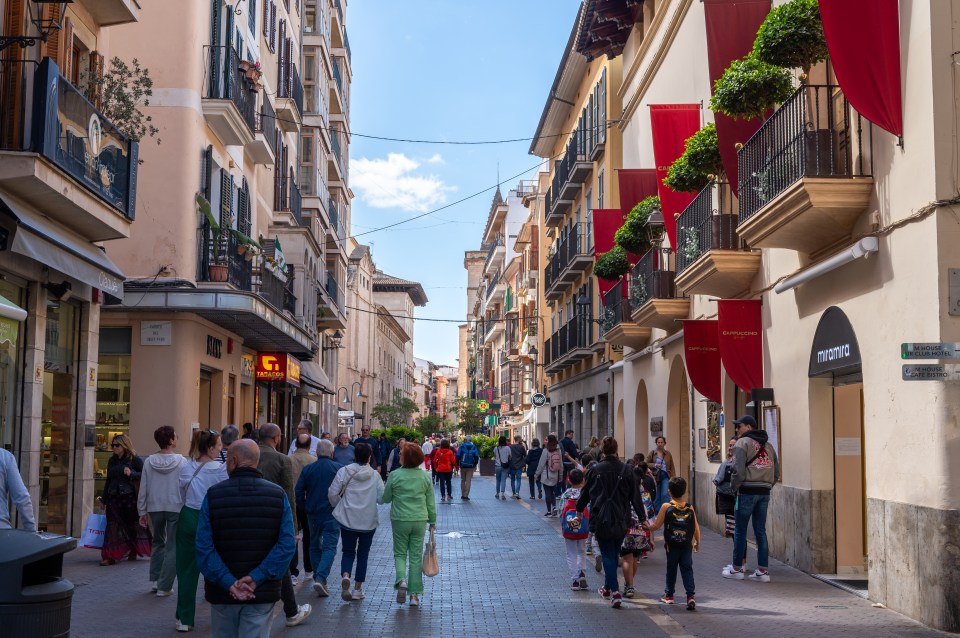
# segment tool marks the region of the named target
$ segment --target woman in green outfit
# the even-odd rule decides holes
[[[435,530],[436,520],[436,506],[434,492],[430,475],[420,468],[425,459],[421,448],[414,444],[404,444],[400,454],[402,467],[390,473],[381,499],[381,503],[392,503],[391,510],[396,578],[394,587],[397,591],[396,601],[401,604],[405,603],[409,591],[411,608],[421,605],[419,597],[423,592],[423,580],[421,564],[426,524]]]

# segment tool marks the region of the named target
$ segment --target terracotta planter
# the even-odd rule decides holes
[[[210,264],[208,267],[209,280],[212,282],[226,282],[228,278],[228,266],[225,264]]]
[[[479,471],[481,476],[488,476],[492,477],[496,475],[495,468],[495,461],[492,459],[481,459],[479,462]]]

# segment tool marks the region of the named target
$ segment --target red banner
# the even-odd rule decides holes
[[[733,61],[743,58],[751,51],[759,27],[770,10],[772,0],[704,0],[709,74],[711,87]],[[746,142],[759,128],[762,123],[760,118],[748,120],[734,119],[716,112],[714,116],[724,172],[735,194],[738,194],[738,170],[736,144]]]
[[[700,104],[668,104],[666,105],[651,105],[652,138],[657,180],[657,185],[668,238],[672,247],[676,248],[676,220],[674,215],[682,212],[695,197],[696,193],[679,193],[662,184],[670,166],[684,151],[684,141],[700,129]]]
[[[719,347],[719,339],[718,322],[714,320],[685,320],[683,324],[683,335],[686,366],[690,380],[698,392],[708,399],[722,405],[721,378],[721,363]]]
[[[623,224],[625,214],[619,209],[596,209],[592,210],[593,222],[594,244],[594,259],[613,248],[615,244],[614,239],[616,233]],[[597,278],[599,292],[601,297],[619,283],[603,279]]]
[[[718,324],[720,357],[726,372],[738,387],[748,393],[755,388],[763,387],[762,332],[761,300],[718,300]]]
[[[658,195],[656,169],[618,169],[619,199],[623,213],[628,214],[636,204],[648,197]]]
[[[819,0],[821,19],[832,66],[840,86],[851,105],[867,119],[895,135],[902,136],[903,130],[899,20],[898,0],[874,0],[867,6],[860,0]]]

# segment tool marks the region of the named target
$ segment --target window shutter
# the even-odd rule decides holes
[[[220,0],[212,0],[211,7],[210,40],[211,47],[217,47],[221,45],[221,33],[220,26],[221,16],[220,12],[221,6]]]
[[[277,8],[275,2],[271,1],[271,17],[270,38],[269,47],[271,52],[275,52],[276,48],[277,34]]]
[[[103,89],[100,80],[102,80],[104,73],[104,65],[105,61],[104,56],[97,51],[92,51],[89,57],[89,71],[90,75],[94,81],[90,90],[88,97],[97,109],[101,109],[102,105]]]
[[[256,35],[256,4],[257,0],[248,0],[248,25],[250,33]]]
[[[227,50],[227,55],[229,56],[229,49],[233,48],[234,26],[234,21],[235,17],[234,10],[228,6],[226,11],[224,12],[225,26],[224,44]],[[230,60],[229,57],[226,59]]]
[[[210,144],[205,150],[202,163],[201,186],[202,193],[209,203],[211,202],[212,196],[213,164],[213,148]]]
[[[606,69],[603,69],[600,82],[600,90],[599,107],[600,111],[599,118],[599,123],[600,127],[599,132],[599,139],[604,143],[606,136],[607,113],[606,110],[606,95],[607,91],[606,78]]]
[[[270,4],[269,0],[263,0],[263,13],[262,28],[264,37],[269,45],[270,12]]]
[[[285,77],[286,65],[286,48],[285,44],[286,40],[286,19],[281,19],[279,25],[279,36],[280,48],[278,56],[278,83],[277,92],[280,97],[288,97],[285,91],[286,81]]]
[[[249,189],[246,179],[244,178],[242,183],[242,187],[238,192],[238,231],[248,236],[251,236],[251,228],[252,224],[251,217],[251,207]]]
[[[232,206],[232,176],[224,169],[220,169],[220,209],[219,222],[222,231],[230,227],[230,217]]]

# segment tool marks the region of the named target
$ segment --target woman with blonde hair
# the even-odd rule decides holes
[[[107,523],[101,555],[101,566],[111,565],[122,559],[136,560],[137,556],[151,556],[152,541],[148,527],[140,526],[137,506],[138,488],[136,482],[140,480],[143,469],[143,461],[136,453],[129,438],[125,435],[119,434],[113,438],[111,445],[113,453],[108,462],[107,476],[101,501],[105,509]]]
[[[424,461],[424,454],[419,445],[407,443],[403,445],[401,452],[401,468],[390,473],[380,503],[392,503],[390,518],[392,525],[396,575],[394,588],[397,592],[396,599],[399,604],[406,602],[408,591],[411,608],[420,605],[420,596],[423,592],[422,557],[426,524],[433,531],[436,526],[436,504],[431,477],[419,468]]]

